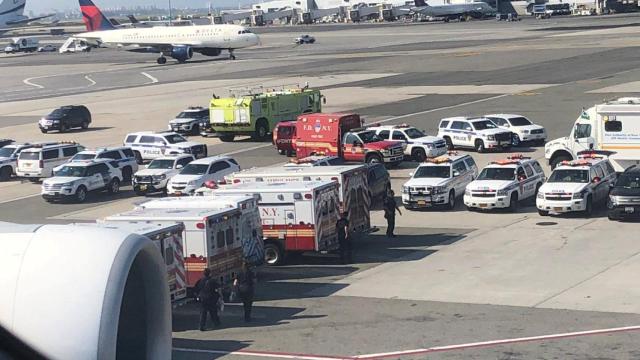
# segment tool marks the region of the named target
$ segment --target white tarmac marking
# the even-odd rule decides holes
[[[394,358],[402,356],[416,355],[420,355],[433,352],[439,352],[459,350],[474,348],[495,346],[508,344],[530,342],[551,340],[576,337],[599,335],[624,332],[636,331],[640,331],[640,326],[629,326],[627,327],[610,328],[573,332],[561,333],[528,337],[516,338],[469,343],[410,350],[382,353],[361,355],[349,357],[355,359],[375,359]]]
[[[3,201],[0,202],[0,204],[3,204],[16,201],[22,200],[38,196],[40,196],[40,193],[36,193],[38,194],[33,194],[24,196],[11,199]]]
[[[85,75],[84,78],[91,83],[91,84],[86,87],[90,87],[96,85],[96,82],[92,79],[88,76],[90,75]]]
[[[301,354],[272,352],[250,351],[229,351],[215,350],[199,349],[173,348],[173,351],[188,352],[203,353],[227,355],[232,355],[247,356],[284,359],[313,360],[342,360],[351,359],[351,357],[341,357],[325,356]]]
[[[151,81],[144,84],[143,85],[158,83],[159,81],[158,79],[152,76],[145,72],[141,72],[141,74],[151,80]]]
[[[37,84],[31,82],[31,80],[39,78],[42,78],[40,77],[31,77],[33,78],[28,78],[23,80],[23,83],[27,85],[36,87],[41,89],[45,87],[44,86]]]

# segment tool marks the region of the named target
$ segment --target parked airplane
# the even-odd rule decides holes
[[[128,51],[136,52],[161,53],[157,60],[158,64],[166,64],[166,57],[171,57],[182,63],[192,58],[194,51],[206,56],[219,56],[222,50],[228,50],[231,59],[235,59],[234,50],[254,46],[259,43],[259,37],[244,27],[235,25],[211,25],[166,27],[132,28],[117,29],[90,0],[79,0],[84,22],[88,32],[77,34],[73,38],[85,41],[96,46],[113,44],[119,46],[136,46]]]
[[[452,4],[431,6],[426,3],[425,0],[415,0],[415,7],[410,9],[412,13],[416,13],[435,18],[444,18],[445,22],[451,19],[459,19],[468,20],[471,18],[482,18],[495,16],[496,10],[484,2],[475,2],[460,4]]]
[[[53,16],[53,14],[31,18],[23,15],[26,4],[26,0],[0,0],[0,27],[0,31],[6,31],[11,30],[11,28],[17,25],[23,25],[38,20]],[[6,29],[2,28],[4,27],[9,27]]]

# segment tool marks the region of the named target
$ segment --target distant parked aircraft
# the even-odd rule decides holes
[[[451,19],[459,19],[468,20],[471,18],[482,18],[495,16],[496,10],[484,2],[475,2],[460,4],[452,4],[431,6],[426,3],[425,0],[415,0],[415,7],[411,8],[411,12],[416,13],[435,18],[444,18],[446,22]]]

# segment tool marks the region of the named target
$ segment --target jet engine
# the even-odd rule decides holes
[[[193,55],[193,50],[191,47],[187,46],[174,46],[172,48],[170,56],[180,62],[184,62],[187,60],[191,59]]]
[[[158,248],[148,238],[118,230],[67,225],[19,225],[0,222],[0,263],[2,267],[0,274],[0,284],[3,294],[0,298],[0,324],[33,348],[50,359],[171,359],[171,307],[166,278],[166,269]]]
[[[221,49],[219,48],[201,48],[203,49],[199,49],[199,51],[202,55],[207,56],[219,56],[221,53]]]

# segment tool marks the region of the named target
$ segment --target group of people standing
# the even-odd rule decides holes
[[[200,317],[199,328],[201,332],[207,330],[206,324],[209,315],[215,327],[219,327],[221,324],[219,313],[223,311],[224,303],[222,289],[219,282],[215,278],[211,276],[211,272],[208,268],[204,270],[203,276],[196,284],[194,290],[197,297],[200,303]],[[242,271],[234,277],[232,291],[230,297],[233,302],[235,296],[242,302],[244,310],[244,322],[250,322],[253,302],[255,293],[256,274],[254,270],[249,264],[245,262],[242,267]]]

